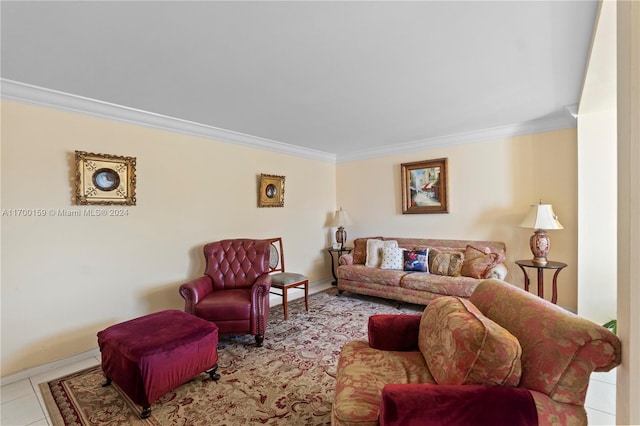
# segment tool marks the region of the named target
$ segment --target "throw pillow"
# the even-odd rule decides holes
[[[429,266],[429,271],[434,274],[449,276],[458,276],[460,275],[464,259],[464,254],[456,251],[450,252],[446,252],[435,249],[431,249],[429,258],[432,260]]]
[[[405,271],[410,271],[429,272],[428,257],[428,249],[424,250],[406,250],[403,255],[404,264],[403,269]]]
[[[445,296],[433,300],[425,309],[420,324],[418,343],[421,352],[433,377],[438,384],[457,385],[476,384],[514,386],[519,385],[521,374],[521,356],[522,350],[518,340],[505,329],[485,316],[468,300],[452,296]]]
[[[464,258],[461,273],[464,276],[481,279],[489,278],[490,270],[502,261],[502,256],[496,253],[492,253],[488,247],[480,249],[467,244],[464,254]]]
[[[366,260],[367,246],[367,241],[370,239],[377,239],[381,241],[382,237],[370,237],[368,238],[359,238],[354,240],[353,259],[353,264],[365,264]]]
[[[403,254],[405,250],[401,248],[387,247],[382,247],[382,261],[380,265],[380,269],[403,270]]]
[[[383,247],[393,247],[397,249],[398,245],[397,241],[393,240],[384,241],[376,239],[368,239],[367,242],[367,250],[365,266],[370,267],[379,267],[382,260],[381,251]]]

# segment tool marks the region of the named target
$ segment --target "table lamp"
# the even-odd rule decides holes
[[[544,266],[548,264],[547,257],[550,247],[550,239],[545,230],[563,229],[563,227],[559,222],[557,217],[553,211],[551,204],[542,204],[541,199],[538,205],[531,205],[530,209],[527,215],[519,226],[520,227],[534,229],[536,230],[530,239],[530,247],[534,257],[532,261],[535,265]]]
[[[342,250],[347,240],[347,234],[343,227],[347,226],[352,224],[346,212],[340,208],[340,210],[336,211],[334,219],[332,226],[336,227],[337,225],[338,228],[336,232],[336,242],[340,244],[340,250]]]

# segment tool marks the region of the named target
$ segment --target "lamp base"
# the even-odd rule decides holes
[[[336,232],[336,242],[340,244],[340,250],[342,250],[347,239],[347,234],[343,227],[338,227],[337,231]]]
[[[532,261],[535,265],[540,266],[545,266],[548,264],[547,257],[550,247],[550,239],[545,230],[538,229],[530,239],[530,248],[534,257]]]

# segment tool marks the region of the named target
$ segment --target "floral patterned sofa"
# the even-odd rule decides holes
[[[338,287],[340,292],[345,291],[412,303],[425,305],[435,298],[444,295],[458,296],[468,298],[476,287],[483,279],[492,278],[503,280],[506,276],[507,269],[504,263],[506,248],[505,243],[492,241],[451,240],[406,238],[371,237],[355,239],[353,253],[341,255],[337,269]],[[378,266],[368,266],[372,251],[367,249],[370,240],[381,240],[383,244],[392,243],[404,251],[428,250],[429,272],[409,271],[402,269],[391,269]],[[433,270],[434,261],[442,258],[446,261],[438,263],[442,270]]]
[[[422,315],[375,315],[369,319],[369,341],[351,341],[342,348],[338,363],[332,418],[332,425],[405,425],[416,424],[567,425],[587,425],[587,416],[584,405],[590,374],[594,371],[608,371],[620,364],[621,348],[619,339],[608,330],[503,281],[491,279],[480,283],[469,299],[446,296],[436,299],[427,306]]]

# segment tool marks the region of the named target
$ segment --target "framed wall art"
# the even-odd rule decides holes
[[[401,164],[402,182],[402,214],[411,214],[448,213],[448,163],[447,158],[439,158],[441,159],[428,160]]]
[[[258,199],[258,207],[284,207],[284,200],[285,178],[284,176],[271,175],[267,174],[261,174],[260,177]]]
[[[75,203],[81,205],[136,205],[136,158],[103,154],[98,154],[81,151],[75,151]]]

